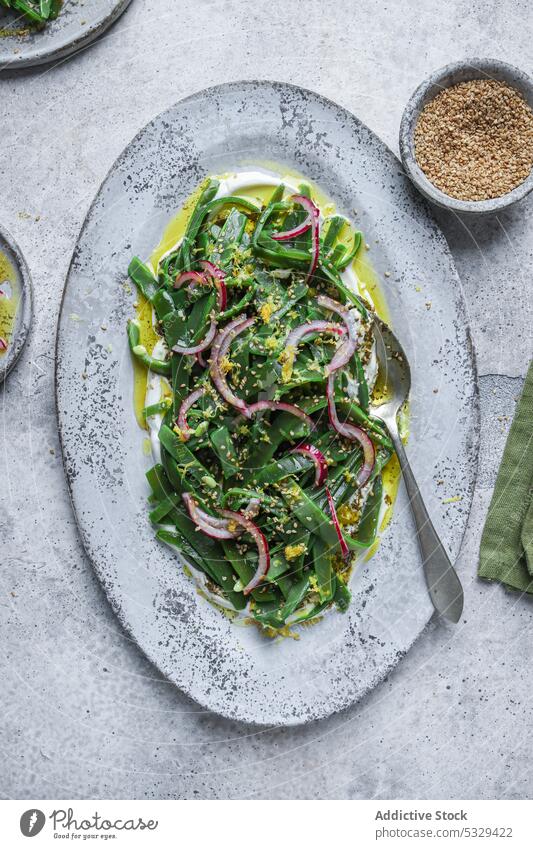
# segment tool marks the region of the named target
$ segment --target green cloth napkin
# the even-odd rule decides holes
[[[510,589],[533,594],[533,370],[533,360],[527,374],[522,395],[518,403],[505,448],[481,541],[478,575],[482,578],[501,582]]]

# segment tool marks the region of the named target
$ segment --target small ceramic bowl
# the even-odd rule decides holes
[[[533,188],[533,169],[523,183],[501,197],[479,201],[464,201],[451,197],[436,187],[426,176],[416,161],[414,145],[414,131],[420,114],[425,105],[444,89],[455,84],[475,79],[490,79],[505,82],[520,92],[533,110],[533,83],[530,77],[515,67],[496,60],[474,58],[450,64],[430,75],[416,90],[408,102],[401,121],[399,142],[401,159],[406,172],[414,184],[423,195],[437,205],[457,212],[483,214],[496,213],[510,206],[527,195]]]
[[[32,287],[30,274],[27,265],[20,249],[10,233],[0,225],[0,253],[7,262],[12,271],[12,277],[5,281],[9,287],[14,289],[18,296],[18,300],[11,334],[10,334],[7,352],[0,355],[0,386],[17,361],[22,351],[30,330],[32,314]],[[5,282],[0,279],[0,288]]]

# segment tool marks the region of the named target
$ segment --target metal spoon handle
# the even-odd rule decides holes
[[[416,527],[418,540],[428,589],[432,602],[437,612],[454,623],[459,621],[463,608],[463,590],[458,577],[431,521],[411,468],[402,442],[396,432],[391,435],[401,468]]]

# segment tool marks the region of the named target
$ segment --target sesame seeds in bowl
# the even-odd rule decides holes
[[[434,74],[415,91],[404,112],[400,130],[400,151],[405,171],[418,189],[432,202],[457,212],[485,214],[498,212],[524,197],[533,187],[533,84],[525,74],[510,65],[492,60],[473,59],[447,66]]]

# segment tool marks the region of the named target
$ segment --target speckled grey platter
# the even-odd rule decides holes
[[[15,285],[19,291],[20,297],[11,336],[8,340],[8,348],[5,354],[0,355],[0,385],[2,383],[16,363],[21,353],[30,331],[32,315],[32,296],[31,279],[28,267],[20,249],[9,232],[0,226],[0,253],[4,254],[14,269],[16,278]],[[0,274],[0,290],[7,290],[3,280]],[[10,289],[12,284],[8,283]]]
[[[149,257],[168,221],[203,177],[268,159],[297,170],[318,183],[364,231],[377,272],[385,278],[392,322],[409,356],[413,375],[410,457],[436,525],[453,558],[457,555],[469,512],[477,465],[478,415],[475,369],[460,284],[444,239],[395,157],[369,129],[340,107],[308,91],[275,82],[248,82],[223,85],[200,93],[172,107],[146,126],[119,157],[96,197],[82,229],[67,280],[58,331],[57,356],[57,404],[65,467],[82,539],[119,620],[162,672],[204,707],[230,717],[261,724],[293,724],[324,717],[353,703],[377,684],[410,647],[432,614],[405,494],[401,488],[394,515],[375,557],[356,571],[352,583],[353,603],[346,616],[333,612],[316,625],[302,630],[300,640],[269,641],[251,627],[234,625],[199,596],[174,554],[155,540],[147,516],[145,471],[152,462],[143,454],[144,435],[133,416],[132,369],[124,330],[136,295],[123,285],[130,256]],[[462,500],[443,504],[456,495]]]
[[[3,36],[0,40],[0,70],[10,70],[57,61],[83,49],[105,32],[126,9],[131,0],[64,0],[64,5],[57,19],[51,22],[42,30],[31,29],[28,35]],[[10,10],[0,7],[0,31],[27,28],[27,20]]]

